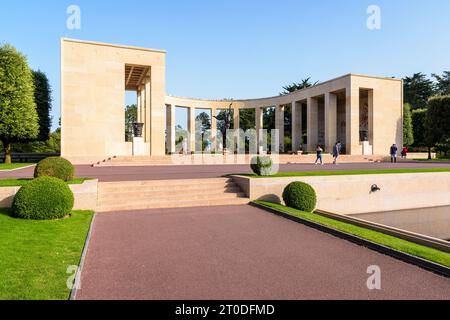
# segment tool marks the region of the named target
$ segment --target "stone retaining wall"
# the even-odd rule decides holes
[[[69,185],[74,194],[75,202],[73,210],[96,210],[97,206],[97,190],[98,180],[87,180],[82,184],[78,184]],[[21,187],[0,187],[0,208],[11,208],[13,200],[15,195]]]

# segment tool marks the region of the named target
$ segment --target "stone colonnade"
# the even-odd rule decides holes
[[[239,121],[240,110],[247,109],[255,109],[255,127],[257,134],[257,150],[264,145],[261,131],[264,127],[263,117],[264,109],[270,107],[275,109],[275,129],[277,129],[279,134],[279,146],[281,152],[296,152],[306,148],[306,151],[314,151],[319,141],[318,127],[319,123],[318,111],[319,105],[318,101],[321,97],[310,97],[301,101],[293,101],[289,104],[251,107],[244,107],[240,106],[232,107],[234,120],[234,129],[239,130],[240,126]],[[202,106],[197,108],[189,104],[188,100],[181,104],[167,104],[166,126],[167,130],[167,147],[169,153],[173,153],[176,149],[175,142],[175,111],[177,107],[188,108],[188,116],[189,146],[190,150],[195,150],[195,119],[196,109],[211,110],[211,131],[214,136],[217,131],[217,119],[213,116],[216,116],[218,110],[226,110],[226,106]],[[325,139],[322,144],[327,152],[332,152],[333,146],[337,140],[337,97],[335,93],[326,93],[324,96],[325,105],[324,106],[324,123]],[[292,142],[292,146],[291,150],[286,150],[284,145],[285,125],[285,107],[291,105],[291,112],[292,130],[291,134]],[[306,117],[307,138],[307,143],[302,139],[303,125],[303,117]],[[306,113],[301,111],[306,104]]]

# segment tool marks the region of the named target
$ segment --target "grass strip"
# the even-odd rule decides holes
[[[253,201],[256,203],[276,210],[283,213],[306,220],[340,231],[345,232],[390,248],[434,262],[445,266],[450,267],[450,254],[436,249],[417,244],[375,231],[326,217],[313,213],[308,213],[279,204],[263,201]]]

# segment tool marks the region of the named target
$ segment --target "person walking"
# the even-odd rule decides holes
[[[408,149],[405,145],[402,149],[401,155],[402,159],[406,159],[407,157]]]
[[[333,148],[333,157],[334,159],[333,164],[336,165],[337,165],[337,161],[339,157],[341,150],[341,148],[342,146],[340,141],[336,142]]]
[[[317,157],[315,163],[316,166],[320,160],[320,164],[323,165],[323,150],[320,145],[317,145],[316,151]]]
[[[395,143],[391,146],[390,150],[391,162],[392,163],[396,163],[397,161],[397,156],[398,148]]]

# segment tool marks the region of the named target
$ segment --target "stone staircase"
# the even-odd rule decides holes
[[[148,181],[108,182],[101,182],[98,186],[98,191],[97,212],[103,212],[166,208],[209,206],[248,204],[249,200],[237,185],[230,178],[215,178],[213,179],[162,180]]]

